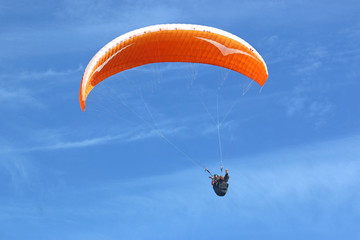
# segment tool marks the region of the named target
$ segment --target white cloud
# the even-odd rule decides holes
[[[21,71],[14,73],[0,73],[0,79],[3,79],[0,83],[0,97],[2,108],[20,108],[26,106],[26,107],[41,108],[46,108],[47,104],[43,100],[41,94],[42,94],[49,89],[49,84],[51,89],[53,89],[55,83],[64,84],[64,79],[74,79],[68,76],[75,74],[83,71],[83,66],[78,66],[80,68],[61,71],[57,71],[50,69],[45,71],[33,72]],[[56,78],[61,78],[61,81],[56,81]]]
[[[149,123],[130,128],[125,127],[125,128],[114,130],[113,128],[111,131],[121,132],[121,134],[108,135],[97,137],[74,141],[63,139],[70,136],[72,131],[68,132],[63,129],[60,131],[52,131],[46,130],[38,131],[31,135],[32,136],[31,143],[37,142],[39,146],[33,146],[18,148],[14,146],[3,145],[0,149],[0,153],[23,152],[42,151],[63,150],[77,148],[83,148],[102,145],[117,142],[132,142],[152,138],[163,138],[167,143],[174,144],[167,138],[176,135],[187,136],[184,132],[187,129],[183,127],[171,127],[170,123],[159,123],[156,126]]]
[[[80,72],[84,71],[84,67],[80,65],[77,69],[72,69],[60,71],[57,71],[52,69],[48,69],[44,71],[35,72],[27,71],[22,71],[14,73],[4,73],[0,74],[0,79],[6,79],[7,81],[12,80],[41,80],[52,77],[62,77],[71,75]]]
[[[303,94],[299,94],[292,97],[286,102],[286,112],[289,117],[293,117],[295,116],[300,117],[313,123],[315,127],[320,127],[326,123],[326,119],[331,116],[335,109],[332,103],[325,99],[322,99],[318,97],[313,98],[308,95]]]
[[[0,107],[1,105],[3,109],[8,108],[12,108],[25,107],[23,106],[29,107],[29,106],[37,108],[44,108],[45,106],[43,103],[36,98],[34,93],[26,89],[22,88],[14,90],[10,90],[2,89],[0,87],[0,98],[1,102]]]
[[[2,184],[6,185],[6,190],[11,189],[21,192],[25,189],[26,190],[31,189],[35,185],[33,181],[35,181],[37,177],[38,173],[38,168],[34,164],[34,163],[20,153],[15,151],[16,152],[1,152],[0,171],[0,175],[4,181]],[[2,149],[6,148],[9,149],[12,147],[6,146],[2,142]]]
[[[317,60],[312,60],[311,62],[307,62],[304,64],[305,66],[298,67],[296,70],[296,73],[299,74],[305,74],[303,73],[310,74],[308,73],[316,70],[320,68],[323,64],[321,61]]]
[[[287,104],[287,114],[291,116],[292,115],[303,110],[305,106],[305,102],[307,101],[307,98],[303,96],[303,97],[298,96],[291,99],[290,100]]]
[[[7,147],[3,147],[0,151],[1,153],[14,152],[22,152],[41,151],[45,151],[66,149],[79,148],[101,145],[118,140],[124,140],[128,139],[129,136],[125,134],[121,135],[107,136],[93,138],[77,141],[59,141],[55,140],[52,144],[43,145],[41,146],[27,147],[21,148]]]

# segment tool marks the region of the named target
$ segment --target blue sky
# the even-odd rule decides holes
[[[207,239],[215,237],[238,239],[359,239],[360,209],[360,119],[359,97],[360,30],[358,1],[200,1],[94,1],[90,0],[40,1],[1,1],[0,8],[0,239]],[[215,67],[197,64],[164,63],[145,66],[113,76],[97,86],[88,97],[86,111],[82,113],[78,100],[80,81],[86,66],[94,54],[109,41],[129,31],[142,27],[163,23],[185,23],[205,25],[222,29],[245,39],[261,54],[268,66],[269,79],[262,88],[239,74]],[[202,165],[217,173],[222,160],[230,175],[229,193],[223,198],[215,196]],[[216,123],[221,123],[219,134]]]

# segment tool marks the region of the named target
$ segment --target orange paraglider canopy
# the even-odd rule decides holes
[[[186,24],[167,24],[165,25],[158,25],[142,28],[125,34],[115,39],[102,48],[92,59],[88,65],[83,75],[81,83],[79,98],[81,107],[84,112],[85,106],[85,101],[89,93],[98,83],[111,76],[122,71],[147,64],[162,62],[188,62],[210,64],[230,69],[238,72],[252,79],[262,86],[268,78],[268,72],[265,62],[255,49],[250,46],[247,42],[236,36],[222,30],[210,27]]]

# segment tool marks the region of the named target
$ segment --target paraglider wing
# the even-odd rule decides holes
[[[161,62],[189,62],[209,64],[227,68],[238,72],[252,79],[262,86],[267,79],[268,75],[266,64],[258,52],[246,42],[240,38],[223,30],[205,26],[185,24],[166,24],[164,25],[156,25],[143,28],[127,33],[115,39],[106,45],[92,58],[85,71],[82,78],[79,97],[81,107],[84,112],[85,106],[85,101],[92,88],[105,79],[113,75],[122,71],[147,64]]]

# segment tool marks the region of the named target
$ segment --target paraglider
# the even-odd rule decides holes
[[[229,186],[228,182],[229,178],[228,169],[225,169],[225,176],[220,175],[220,176],[216,174],[212,175],[210,171],[207,169],[205,169],[211,176],[208,178],[212,179],[211,183],[213,187],[215,193],[219,196],[225,196],[225,195],[227,192]]]
[[[91,60],[87,66],[83,75],[80,87],[79,98],[81,109],[85,111],[85,102],[92,89],[98,84],[107,78],[123,71],[148,64],[166,62],[180,62],[199,63],[213,65],[229,69],[245,75],[263,87],[268,77],[268,73],[266,65],[263,59],[260,55],[252,46],[242,39],[228,32],[216,28],[198,25],[186,24],[162,24],[141,28],[122,35],[105,45]],[[224,196],[227,192],[229,179],[228,170],[226,170],[225,177],[215,175],[211,177],[214,190],[218,196]],[[167,138],[166,142],[171,142]]]

